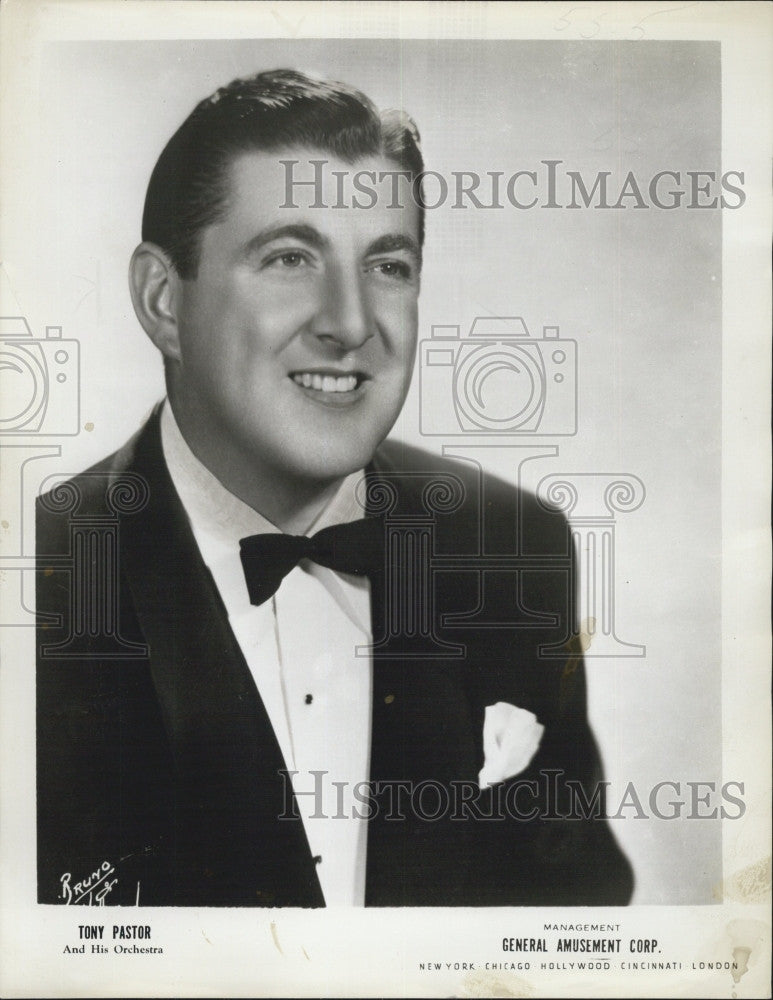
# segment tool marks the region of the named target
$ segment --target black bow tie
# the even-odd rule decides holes
[[[326,528],[311,537],[290,535],[281,533],[253,535],[240,540],[241,556],[251,604],[259,606],[275,594],[285,576],[304,558],[336,571],[357,575],[372,575],[384,565],[384,523],[381,517],[366,517],[360,520]]]

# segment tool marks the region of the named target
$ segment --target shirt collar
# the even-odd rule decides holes
[[[193,525],[225,541],[237,543],[239,539],[256,533],[280,533],[279,528],[228,490],[196,457],[185,440],[167,399],[163,406],[160,421],[163,454],[174,486]],[[363,471],[358,471],[346,477],[331,500],[316,519],[307,534],[332,525],[360,519],[364,516],[364,511],[356,496],[356,487],[363,477]]]

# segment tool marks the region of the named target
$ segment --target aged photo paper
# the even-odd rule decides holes
[[[86,0],[6,0],[0,7],[0,406],[1,843],[0,990],[3,996],[724,997],[740,1000],[770,995],[770,278],[773,22],[770,6],[747,3],[285,3]],[[578,574],[564,641],[542,645],[541,655],[566,678],[584,661],[588,720],[602,766],[610,846],[632,869],[632,891],[609,905],[538,891],[523,905],[510,905],[508,865],[479,872],[487,894],[434,905],[432,892],[404,906],[202,904],[151,905],[118,856],[100,855],[83,871],[68,856],[40,885],[36,792],[49,786],[35,764],[49,734],[36,730],[36,667],[46,630],[63,624],[36,616],[35,505],[39,495],[65,496],[66,482],[122,447],[165,396],[164,367],[134,312],[127,276],[151,173],[164,145],[198,103],[234,79],[272,70],[290,70],[357,88],[378,107],[410,114],[421,139],[424,226],[416,346],[409,392],[389,437],[480,475],[491,474],[566,519],[569,556],[549,563],[481,547],[453,566],[430,542],[428,573],[473,572],[479,598],[444,625],[461,650],[475,628],[499,642],[540,625],[518,574]],[[69,649],[103,649],[108,670],[136,654],[116,603],[105,618],[89,617],[97,587],[95,546],[113,544],[115,523],[75,515],[69,525],[74,548],[36,571],[71,578]],[[341,218],[367,212],[369,181],[338,174]],[[287,199],[317,190],[307,170],[285,165]],[[113,790],[122,810],[154,777],[136,772],[131,791]],[[420,528],[430,538],[448,499],[439,498]],[[443,747],[445,724],[416,738]],[[71,802],[87,801],[86,776],[78,774]],[[555,829],[577,829],[577,816],[560,814]],[[431,624],[421,638],[442,646]]]

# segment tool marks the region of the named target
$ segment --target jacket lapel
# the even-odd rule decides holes
[[[123,518],[120,540],[122,564],[149,652],[151,673],[173,755],[175,771],[174,850],[178,903],[192,905],[246,905],[314,906],[325,905],[301,819],[293,817],[292,793],[281,774],[285,764],[264,706],[232,630],[216,586],[202,560],[162,457],[158,411],[137,440],[132,468],[148,481],[149,505],[141,517]]]

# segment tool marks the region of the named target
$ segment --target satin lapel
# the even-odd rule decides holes
[[[203,562],[163,461],[158,416],[154,415],[137,442],[132,470],[147,479],[150,501],[141,516],[123,518],[120,540],[122,562],[144,637],[150,648],[151,672],[175,759],[177,884],[181,902],[196,902],[200,905],[323,905],[323,899],[301,820],[279,817],[292,814],[292,795],[281,774],[285,764],[271,725],[250,672],[231,629],[218,591]]]

